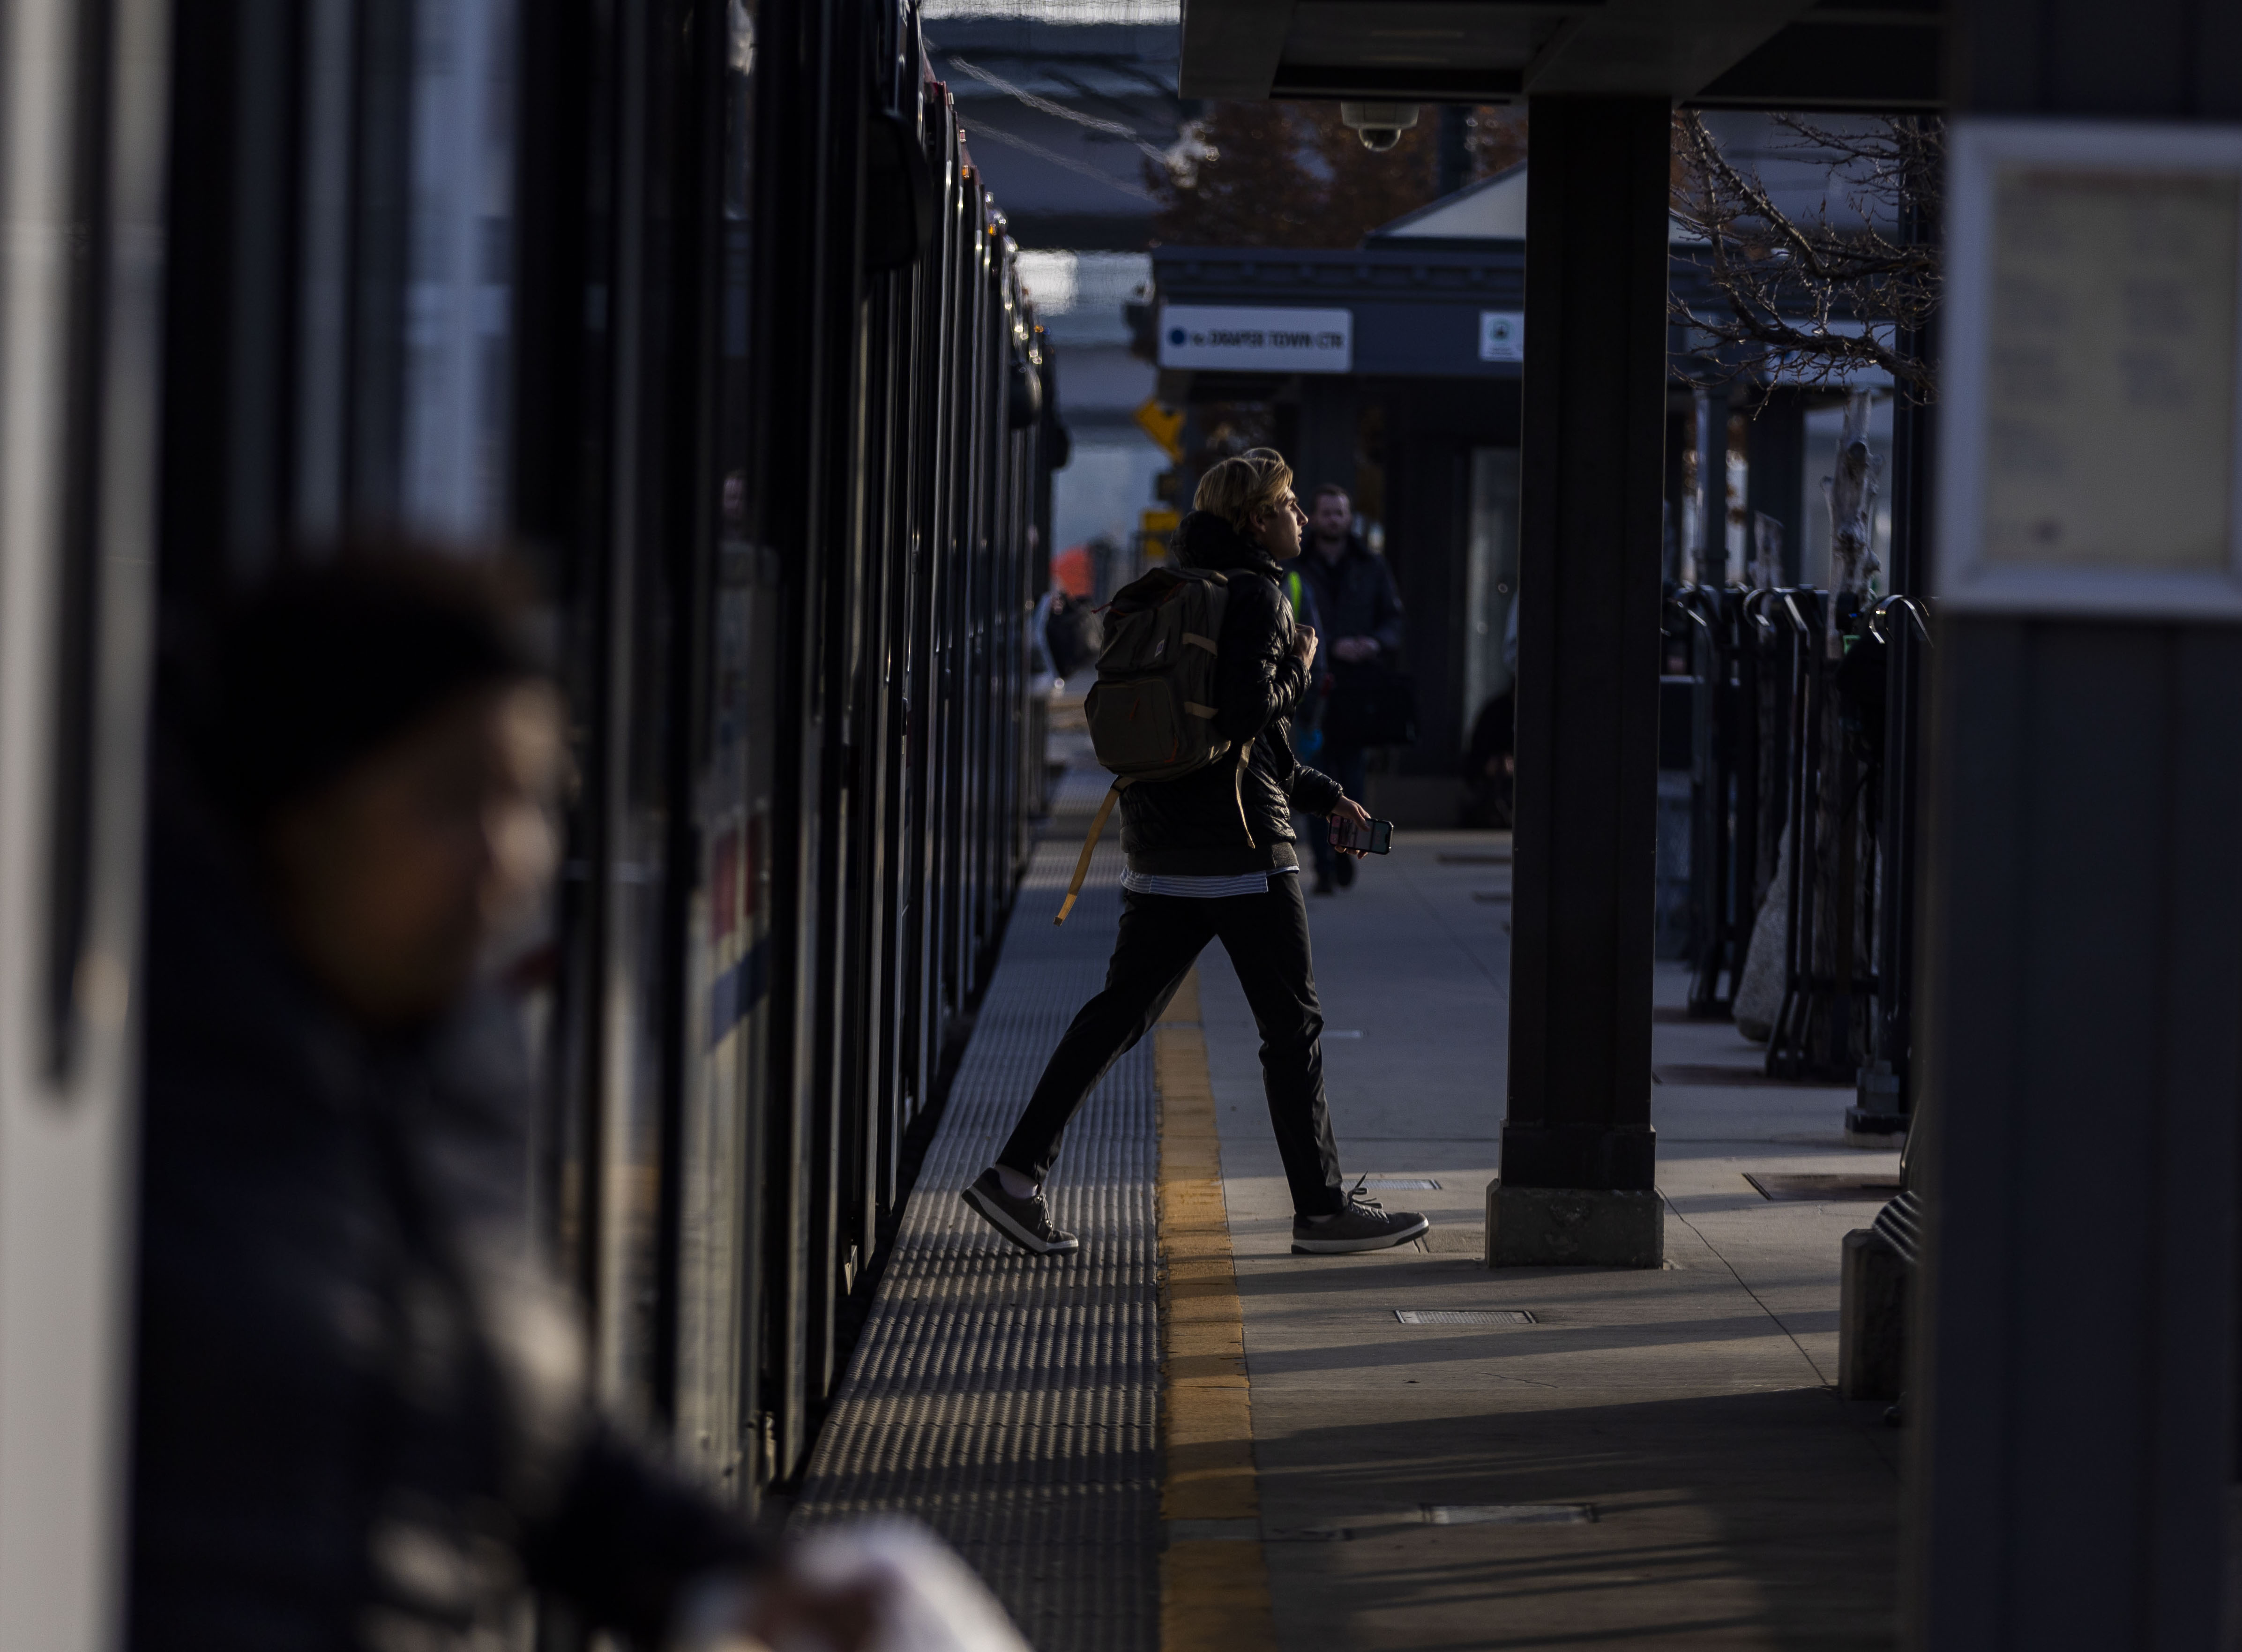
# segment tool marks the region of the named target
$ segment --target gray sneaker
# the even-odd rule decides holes
[[[1346,1253],[1394,1247],[1416,1239],[1429,1231],[1429,1219],[1420,1213],[1406,1212],[1386,1212],[1379,1199],[1364,1196],[1358,1189],[1349,1194],[1349,1207],[1326,1221],[1315,1222],[1297,1216],[1293,1226],[1292,1251],[1296,1254]]]
[[[1080,1249],[1077,1235],[1056,1228],[1050,1220],[1047,1204],[1040,1190],[1026,1199],[1015,1199],[1005,1191],[996,1169],[992,1165],[961,1194],[963,1200],[1017,1247],[1037,1255],[1071,1254]]]

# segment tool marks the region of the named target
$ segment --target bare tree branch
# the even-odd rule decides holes
[[[1916,344],[1939,301],[1941,262],[1938,246],[1908,229],[1937,222],[1944,132],[1937,121],[1896,116],[1860,129],[1827,128],[1799,115],[1777,115],[1775,123],[1794,138],[1789,152],[1826,167],[1843,188],[1850,221],[1834,221],[1826,196],[1810,221],[1785,212],[1759,177],[1734,164],[1697,113],[1676,116],[1674,217],[1705,244],[1695,259],[1726,312],[1708,312],[1677,290],[1670,299],[1673,313],[1705,339],[1708,377],[1750,376],[1823,386],[1865,366],[1888,373],[1903,394],[1925,402],[1935,393],[1934,371]]]

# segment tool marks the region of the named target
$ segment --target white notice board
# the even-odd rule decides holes
[[[1165,305],[1160,312],[1158,361],[1163,367],[1273,373],[1346,373],[1352,370],[1352,312],[1345,309],[1311,309],[1292,307]]]
[[[1932,557],[1940,599],[1960,607],[2003,611],[2242,620],[2242,132],[2237,129],[2010,119],[1957,120],[1950,146],[1948,297],[1943,321],[1937,546]]]

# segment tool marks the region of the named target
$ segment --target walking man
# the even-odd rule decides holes
[[[1052,1225],[1043,1190],[1065,1127],[1111,1064],[1155,1024],[1207,943],[1218,938],[1230,956],[1259,1029],[1265,1094],[1295,1209],[1295,1252],[1350,1252],[1399,1246],[1428,1230],[1422,1214],[1390,1212],[1343,1187],[1322,1078],[1320,1016],[1291,817],[1294,811],[1363,823],[1368,816],[1333,779],[1299,762],[1290,744],[1287,718],[1308,691],[1318,641],[1313,629],[1297,624],[1281,589],[1281,563],[1297,554],[1302,522],[1288,465],[1269,449],[1224,460],[1203,479],[1174,543],[1182,564],[1226,574],[1226,602],[1217,644],[1215,726],[1225,738],[1249,750],[1245,762],[1218,762],[1175,780],[1131,785],[1119,793],[1127,863],[1119,930],[1104,988],[1074,1017],[998,1158],[962,1197],[1013,1244],[1037,1255],[1073,1252],[1078,1239]]]
[[[1366,678],[1378,666],[1391,668],[1398,659],[1404,641],[1403,611],[1390,567],[1383,557],[1371,552],[1355,528],[1351,500],[1344,488],[1327,483],[1318,488],[1313,500],[1309,545],[1299,565],[1313,589],[1317,610],[1334,638],[1319,724],[1323,729],[1322,764],[1352,797],[1361,797],[1366,789],[1366,746],[1350,712],[1365,690]],[[1325,821],[1311,822],[1311,845],[1316,865],[1316,892],[1325,894],[1353,883],[1355,857],[1334,853]]]

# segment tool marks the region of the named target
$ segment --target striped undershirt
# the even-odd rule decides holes
[[[1269,892],[1274,876],[1298,875],[1297,865],[1237,875],[1157,875],[1125,870],[1122,883],[1124,889],[1137,894],[1209,899],[1256,895]]]

